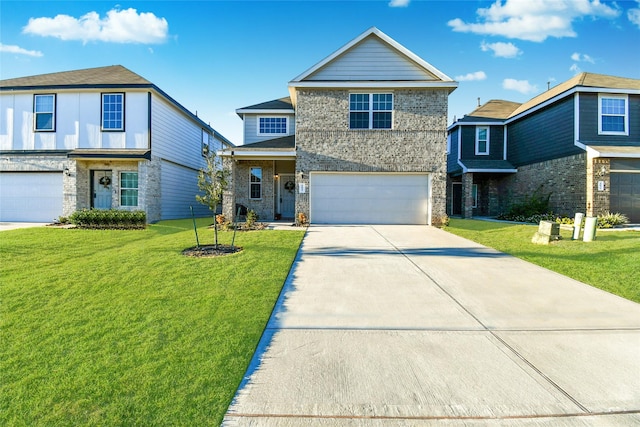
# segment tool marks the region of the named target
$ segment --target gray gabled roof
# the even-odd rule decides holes
[[[494,172],[511,173],[516,172],[516,168],[512,164],[506,160],[495,160],[473,159],[457,160],[463,167],[465,172]]]
[[[477,108],[472,112],[461,119],[461,121],[476,121],[479,119],[483,120],[490,119],[494,119],[497,121],[503,120],[509,117],[511,113],[517,109],[521,105],[520,103],[503,100],[491,100]]]
[[[293,135],[286,136],[272,139],[242,145],[234,148],[234,150],[238,151],[247,150],[280,150],[285,149],[290,150],[295,149],[295,136]]]
[[[0,80],[0,90],[19,89],[56,88],[68,88],[119,86],[151,87],[154,86],[151,82],[137,74],[120,65],[110,66],[54,73]]]
[[[268,101],[237,109],[236,113],[242,118],[244,114],[294,114],[295,111],[290,97],[284,97],[279,99]]]

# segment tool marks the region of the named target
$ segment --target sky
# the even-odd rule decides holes
[[[595,0],[506,0],[484,1],[470,0],[446,1],[426,0],[294,1],[169,1],[59,1],[1,0],[0,5],[0,79],[120,64],[152,82],[235,144],[242,144],[242,120],[235,114],[236,109],[289,95],[288,82],[374,26],[445,74],[459,82],[458,88],[450,95],[448,123],[473,111],[481,103],[494,99],[523,102],[583,71],[640,79],[640,0],[611,1]]]

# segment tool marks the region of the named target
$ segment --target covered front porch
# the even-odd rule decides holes
[[[258,215],[258,221],[293,220],[295,216],[295,195],[296,181],[295,176],[296,156],[294,135],[270,140],[223,150],[218,153],[223,160],[223,167],[229,171],[228,185],[223,196],[223,213],[226,219],[233,220],[239,212],[242,217],[251,209]]]

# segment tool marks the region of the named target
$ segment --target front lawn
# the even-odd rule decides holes
[[[451,219],[447,231],[520,258],[636,302],[640,302],[640,231],[609,231],[597,230],[595,242],[585,242],[581,240],[571,240],[572,231],[561,229],[562,240],[546,245],[538,245],[531,243],[531,238],[537,230],[537,226],[474,220]]]
[[[0,232],[0,426],[72,425],[177,425],[192,426],[219,425],[251,358],[304,234],[303,230],[238,232],[235,243],[245,249],[240,253],[218,258],[195,258],[182,256],[181,250],[196,245],[191,220],[162,222],[140,231],[33,228]],[[212,243],[214,233],[205,227],[211,220],[198,220],[201,243]],[[230,243],[232,233],[221,233],[221,243]]]

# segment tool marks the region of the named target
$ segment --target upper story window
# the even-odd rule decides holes
[[[211,144],[213,139],[212,135],[208,133],[205,129],[202,129],[202,143],[201,141],[202,153],[203,157],[207,157],[209,155],[210,149],[213,149],[212,144]]]
[[[389,93],[374,94],[358,93],[350,93],[349,114],[349,125],[350,129],[392,129],[393,98],[393,94]]]
[[[628,95],[618,95],[600,94],[598,98],[599,125],[598,134],[628,135]]]
[[[475,153],[477,155],[489,155],[489,127],[476,127]]]
[[[262,199],[262,168],[256,167],[252,167],[250,170],[250,199]]]
[[[124,93],[106,93],[102,95],[102,130],[111,131],[124,131]]]
[[[44,95],[34,95],[34,127],[35,131],[55,131],[55,94],[46,94]]]
[[[258,117],[258,135],[287,135],[287,117]]]

